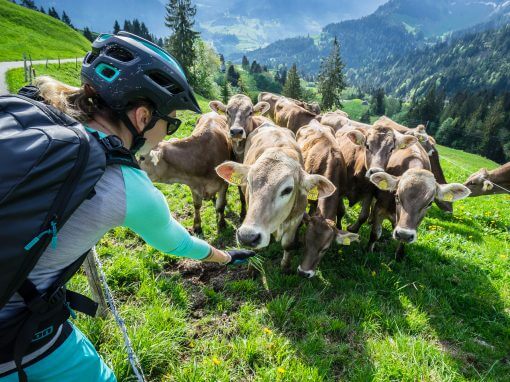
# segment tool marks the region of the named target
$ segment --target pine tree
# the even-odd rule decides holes
[[[88,40],[92,42],[94,41],[94,37],[93,37],[92,33],[88,27],[85,27],[83,31],[83,33],[84,37],[88,39]]]
[[[247,71],[250,69],[250,64],[248,58],[244,55],[243,54],[242,63],[242,68]]]
[[[345,78],[343,72],[345,66],[341,59],[339,43],[335,36],[333,43],[333,46],[330,55],[321,62],[321,67],[318,80],[318,91],[322,96],[322,102],[321,107],[326,110],[336,107],[338,108],[342,107],[341,98],[341,92],[346,86]]]
[[[225,105],[227,104],[230,98],[231,94],[231,90],[229,82],[226,76],[225,75],[224,83],[221,90],[221,96],[222,100]]]
[[[365,109],[367,110],[361,115],[360,122],[368,124],[370,124],[370,111],[369,109]]]
[[[298,73],[296,64],[293,64],[291,68],[288,72],[286,81],[285,85],[283,89],[283,94],[287,97],[297,99],[301,99],[302,91],[300,82],[300,78]]]
[[[123,30],[129,32],[133,33],[132,32],[133,28],[132,29],[132,24],[130,20],[125,20],[124,23]]]
[[[60,20],[59,14],[58,13],[54,7],[50,7],[48,11],[48,15],[57,19]]]
[[[372,96],[371,103],[371,110],[374,115],[376,115],[380,116],[385,114],[385,92],[383,88],[379,88],[374,91],[374,92]]]
[[[46,12],[43,6],[40,6],[39,11],[40,12],[44,14],[46,14]]]
[[[113,27],[113,33],[116,34],[120,31],[120,26],[117,20],[116,19]]]
[[[74,28],[74,26],[72,25],[70,17],[67,15],[65,11],[63,11],[62,14],[61,20],[66,24],[72,28]]]
[[[235,69],[233,65],[230,65],[228,68],[226,76],[227,80],[232,86],[237,87],[239,82],[240,75],[239,74]]]
[[[141,25],[138,19],[135,18],[132,22],[132,33],[133,33],[141,37],[142,37],[141,29]]]
[[[38,9],[35,4],[33,0],[22,0],[20,4],[21,5],[29,9],[35,10],[39,10]]]
[[[191,0],[169,0],[166,9],[165,25],[171,30],[171,35],[169,39],[169,44],[168,48],[171,52],[181,64],[188,75],[196,57],[195,47],[195,41],[200,34],[192,29],[195,23],[194,18],[196,14],[196,7],[192,5]],[[192,82],[194,78],[190,78]]]

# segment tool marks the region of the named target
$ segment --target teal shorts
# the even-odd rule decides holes
[[[42,359],[24,369],[30,382],[117,382],[116,378],[113,372],[104,362],[100,357],[92,344],[83,334],[80,330],[73,326],[73,330],[67,339],[56,349],[51,353]],[[18,382],[18,375],[16,371],[0,379],[0,382]]]

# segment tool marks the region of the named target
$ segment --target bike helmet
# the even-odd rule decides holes
[[[132,151],[136,151],[144,144],[143,134],[154,126],[160,116],[165,116],[176,110],[190,110],[201,114],[201,110],[180,64],[168,53],[157,45],[131,33],[121,31],[116,34],[100,34],[92,45],[92,50],[88,52],[83,61],[81,75],[82,83],[90,85],[104,102],[108,106],[115,111],[133,135]],[[155,109],[153,120],[141,133],[133,126],[126,113],[130,103],[141,99],[151,101]]]

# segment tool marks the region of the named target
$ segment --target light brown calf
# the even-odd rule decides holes
[[[303,126],[307,125],[318,116],[316,114],[309,111],[298,105],[293,101],[282,96],[275,104],[275,116],[274,121],[278,126],[285,127],[295,133]]]
[[[484,168],[483,168],[470,176],[464,185],[470,189],[472,197],[506,193],[508,192],[503,189],[510,190],[510,162],[490,171]]]
[[[325,176],[336,188],[335,192],[329,196],[318,201],[310,200],[308,202],[317,204],[317,212],[306,219],[307,227],[305,238],[305,246],[303,259],[298,269],[298,274],[307,278],[314,277],[317,266],[334,239],[340,244],[350,244],[350,242],[359,239],[357,234],[339,230],[341,226],[341,220],[345,213],[343,199],[347,185],[346,180],[346,168],[344,160],[335,138],[333,129],[314,120],[309,125],[299,129],[296,139],[303,155],[305,171],[310,174],[317,174]]]
[[[362,208],[359,216],[356,222],[347,228],[350,232],[358,232],[362,224],[368,219],[375,190],[369,180],[370,175],[377,172],[384,171],[389,160],[393,152],[404,150],[417,142],[415,137],[401,134],[392,129],[379,126],[366,130],[357,129],[352,127],[345,127],[337,131],[336,138],[346,164],[347,182],[348,186],[346,191],[346,195],[351,207],[358,202],[362,202]]]
[[[269,110],[267,114],[274,122],[275,120],[275,105],[281,98],[285,98],[283,96],[268,92],[261,92],[258,96],[258,102],[267,102],[270,106]],[[289,100],[293,102],[297,105],[303,108],[316,115],[319,115],[321,111],[320,106],[316,103],[308,103],[303,101],[287,98]]]
[[[248,136],[244,163],[226,162],[217,167],[216,171],[222,178],[232,184],[242,186],[245,190],[247,209],[246,217],[237,232],[237,238],[240,244],[255,248],[263,248],[269,244],[271,233],[275,236],[276,240],[281,242],[284,252],[281,264],[283,269],[288,270],[290,266],[290,250],[307,205],[307,197],[310,192],[317,194],[319,199],[327,197],[335,191],[335,187],[331,182],[321,175],[310,175],[304,171],[302,155],[292,132],[269,123],[261,126]]]
[[[369,244],[369,250],[373,251],[375,243],[381,236],[382,228],[382,223],[385,218],[389,219],[393,226],[393,239],[400,241],[395,254],[398,261],[402,260],[405,252],[405,243],[411,243],[417,240],[417,230],[428,209],[435,200],[451,202],[467,197],[470,192],[464,185],[455,183],[444,185],[438,184],[434,176],[430,171],[429,157],[421,145],[416,144],[406,149],[395,152],[391,157],[387,166],[387,172],[379,172],[372,175],[369,180],[378,187],[380,191],[377,195],[377,200],[372,211],[372,229]]]
[[[217,194],[216,205],[218,228],[223,228],[225,224],[224,211],[226,204],[226,195],[228,184],[216,174],[215,167],[221,163],[230,159],[232,150],[226,118],[215,113],[211,112],[201,116],[191,136],[181,139],[173,139],[159,143],[157,147],[147,155],[140,158],[140,167],[145,171],[153,181],[170,184],[177,183],[185,184],[191,188],[195,212],[193,228],[196,233],[202,232],[200,210],[203,199],[214,199]]]
[[[435,177],[438,183],[443,184],[447,183],[439,158],[439,154],[436,148],[436,143],[435,139],[427,134],[426,129],[424,125],[418,125],[416,128],[412,129],[402,125],[385,116],[383,116],[373,124],[374,126],[378,125],[392,128],[403,134],[413,135],[418,138],[418,140],[429,156],[431,166],[431,170]],[[452,203],[436,200],[436,204],[443,210],[449,212],[453,212],[453,208]]]
[[[348,118],[348,114],[340,110],[337,110],[333,112],[327,112],[321,116],[320,121],[323,125],[331,126],[336,132],[345,127],[352,127],[357,128],[363,130],[367,130],[373,127],[371,125],[355,121]]]

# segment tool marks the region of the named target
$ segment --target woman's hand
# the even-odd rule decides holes
[[[208,262],[214,262],[223,264],[228,265],[233,265],[242,264],[247,262],[249,258],[255,256],[255,252],[250,250],[236,249],[235,250],[223,251],[211,246],[211,252],[208,257],[201,261]]]

